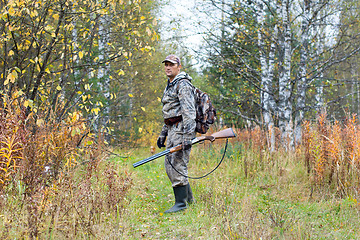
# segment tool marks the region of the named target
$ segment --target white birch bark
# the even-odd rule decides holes
[[[317,79],[315,79],[316,92],[315,97],[316,105],[315,107],[319,115],[323,110],[324,105],[323,92],[323,71],[321,71],[318,75]],[[321,55],[324,49],[324,39],[325,37],[323,24],[323,16],[322,11],[321,11],[318,17],[318,24],[316,27],[317,36],[318,36],[316,43],[316,55],[319,56]]]
[[[258,43],[260,50],[260,54],[259,59],[260,57],[261,71],[261,103],[262,109],[263,123],[267,132],[267,140],[269,149],[272,153],[275,149],[275,135],[273,129],[274,124],[273,119],[271,114],[272,108],[272,102],[273,98],[271,90],[272,76],[270,73],[270,68],[269,64],[273,64],[273,62],[268,64],[267,58],[265,50],[265,45],[264,40],[262,34],[264,30],[265,13],[264,10],[263,2],[259,0],[257,3],[257,10],[258,14],[257,16],[257,20],[260,26],[258,33]],[[273,51],[274,49],[269,50]],[[273,68],[273,66],[270,67]]]
[[[271,143],[271,150],[274,151],[275,149],[275,131],[273,118],[271,114],[275,114],[275,111],[277,107],[274,99],[274,95],[272,87],[272,81],[274,77],[275,61],[275,57],[276,47],[275,40],[273,40],[270,47],[268,66],[268,79],[267,77],[268,82],[264,84],[266,86],[265,91],[267,91],[269,94],[268,104],[267,108],[270,113],[270,119],[268,127],[269,134],[269,138]],[[276,26],[274,30],[274,36],[277,36],[278,30],[278,26]]]
[[[77,56],[74,62],[75,62],[75,65],[78,65],[79,63],[79,59],[80,59],[79,55],[78,40],[78,34],[77,27],[75,19],[72,22],[73,26],[74,26],[72,30],[72,37],[73,49],[76,54],[77,52]],[[78,78],[80,74],[80,72],[77,67],[74,71],[75,84],[77,85],[79,80]]]
[[[110,98],[110,88],[109,78],[107,77],[109,73],[109,69],[110,65],[104,64],[106,57],[107,48],[107,44],[109,41],[109,33],[108,28],[109,28],[108,24],[109,20],[108,21],[109,15],[105,14],[99,17],[99,30],[98,28],[99,36],[99,61],[100,65],[97,73],[98,82],[98,86],[100,91],[105,98],[107,102]],[[109,107],[110,104],[105,103],[104,106],[98,106],[102,109],[101,113],[100,124],[102,126],[97,126],[98,130],[100,130],[99,127],[106,127],[108,123],[110,110]],[[106,7],[106,0],[101,4]]]
[[[292,116],[291,91],[291,80],[290,76],[291,64],[291,43],[290,20],[290,4],[289,0],[283,0],[279,7],[280,11],[280,18],[282,22],[283,39],[280,43],[280,48],[283,49],[283,57],[282,70],[280,74],[279,81],[279,113],[280,117],[279,121],[279,125],[281,132],[281,138],[283,146],[288,150],[292,150],[294,148],[293,137]]]
[[[299,76],[299,80],[297,84],[297,98],[295,122],[295,133],[294,131],[295,139],[295,143],[300,145],[302,138],[302,122],[304,118],[305,100],[306,91],[307,85],[307,73],[308,51],[309,34],[310,6],[310,0],[304,0],[303,5],[302,23],[301,30],[301,40],[300,59]]]

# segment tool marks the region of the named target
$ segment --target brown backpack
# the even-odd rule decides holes
[[[209,130],[210,124],[214,124],[216,117],[216,111],[212,104],[212,103],[208,94],[195,87],[196,97],[196,127],[195,131],[199,133],[204,134]]]
[[[188,83],[190,83],[193,87],[195,91],[195,96],[196,118],[196,127],[195,131],[201,134],[205,134],[208,130],[210,126],[210,125],[214,123],[216,119],[216,111],[212,104],[212,103],[208,94],[207,93],[202,91],[194,86],[192,84],[188,79],[184,78],[185,79],[186,79]]]

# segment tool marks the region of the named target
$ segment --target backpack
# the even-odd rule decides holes
[[[216,111],[212,104],[212,103],[208,94],[195,87],[194,86],[196,95],[195,99],[196,115],[196,127],[195,131],[201,134],[205,134],[208,130],[210,126],[209,125],[214,123],[216,118]]]
[[[214,123],[216,118],[216,111],[212,104],[212,103],[208,94],[193,86],[190,81],[186,81],[192,85],[194,89],[195,91],[195,99],[196,117],[195,122],[196,120],[196,127],[195,131],[201,134],[205,134],[208,130],[210,126],[210,125]]]

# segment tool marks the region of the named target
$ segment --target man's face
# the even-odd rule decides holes
[[[181,65],[176,64],[166,61],[164,64],[165,69],[165,73],[168,78],[169,76],[170,81],[172,81],[175,77],[175,76],[179,74],[181,69]]]

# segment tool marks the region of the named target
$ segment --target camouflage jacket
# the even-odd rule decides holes
[[[195,132],[196,123],[195,120],[196,116],[195,101],[195,94],[194,87],[189,83],[192,79],[189,75],[184,72],[180,72],[174,79],[170,84],[169,80],[166,87],[162,98],[163,108],[162,110],[164,119],[172,118],[173,117],[182,116],[184,129],[183,130],[183,134],[190,134]],[[167,131],[167,126],[164,124],[163,131]],[[181,80],[185,78],[189,80]]]

